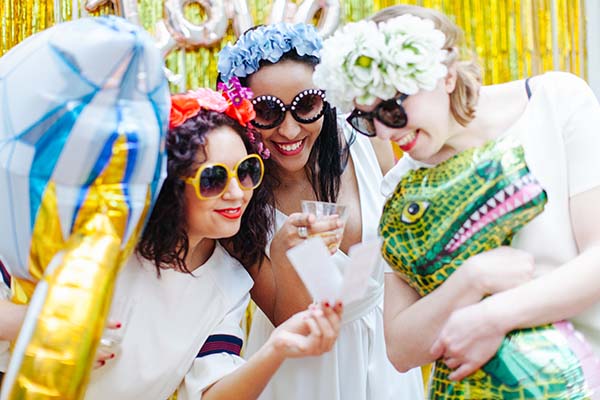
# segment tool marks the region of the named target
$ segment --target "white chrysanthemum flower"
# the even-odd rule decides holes
[[[347,25],[339,30],[325,43],[321,53],[321,62],[316,68],[313,80],[318,87],[327,87],[327,97],[330,102],[344,112],[351,109],[355,98],[371,102],[376,98],[382,84],[385,80],[380,64],[382,53],[385,49],[385,42],[384,38],[377,28],[376,24],[370,21],[361,21],[356,23]]]
[[[447,69],[444,63],[448,53],[443,49],[445,42],[445,35],[436,29],[432,21],[411,15],[403,15],[382,23],[378,27],[373,21],[363,21],[347,24],[324,42],[320,64],[315,69],[314,80],[316,85],[326,90],[328,100],[343,112],[349,111],[353,106],[353,102],[370,106],[377,98],[390,99],[398,92],[414,94],[421,90],[431,90],[435,88],[439,79],[446,75]]]

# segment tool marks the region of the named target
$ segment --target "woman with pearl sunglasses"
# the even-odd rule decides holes
[[[286,257],[286,250],[299,244],[309,236],[320,234],[329,245],[341,239],[341,248],[332,245],[332,259],[342,273],[349,260],[347,254],[350,245],[376,238],[376,223],[384,201],[378,189],[383,174],[392,164],[393,157],[389,144],[358,135],[338,117],[336,111],[327,101],[327,93],[313,82],[312,75],[320,59],[321,40],[312,25],[279,23],[275,25],[259,26],[244,33],[235,44],[225,47],[219,55],[219,70],[221,78],[227,80],[234,76],[251,89],[256,115],[252,122],[259,132],[270,157],[265,163],[265,181],[272,188],[274,196],[274,222],[277,228],[267,248],[268,257],[262,265],[257,264],[248,269],[256,282],[251,295],[261,310],[254,313],[247,351],[254,352],[267,338],[271,331],[290,315],[304,308],[313,301]],[[286,361],[264,392],[260,399],[326,399],[331,400],[414,399],[423,397],[422,380],[418,369],[402,374],[396,371],[387,359],[383,334],[382,293],[383,263],[379,262],[370,277],[365,297],[344,306],[345,310],[339,340],[332,351],[319,358]],[[345,205],[350,210],[342,238],[333,233],[344,224],[339,218],[319,219],[301,212],[301,200],[317,200]]]

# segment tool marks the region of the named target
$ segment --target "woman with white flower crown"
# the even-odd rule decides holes
[[[600,349],[600,215],[596,206],[600,200],[600,169],[597,162],[600,149],[600,104],[584,81],[568,73],[552,72],[526,79],[492,86],[481,86],[479,69],[474,61],[458,61],[459,29],[444,14],[416,6],[399,5],[382,10],[368,21],[347,25],[324,44],[323,58],[315,73],[315,82],[327,90],[328,99],[339,108],[353,109],[348,122],[363,134],[396,142],[406,154],[384,179],[383,190],[389,195],[403,176],[415,169],[432,167],[467,149],[478,147],[491,140],[512,137],[522,145],[529,168],[547,192],[548,201],[542,214],[528,224],[515,236],[511,247],[502,247],[472,256],[434,291],[422,297],[397,274],[385,273],[385,328],[389,357],[400,371],[441,359],[453,371],[449,379],[460,380],[471,375],[495,355],[505,336],[512,331],[568,319],[585,335],[597,354]],[[599,371],[600,366],[590,361],[583,369],[587,379]],[[594,358],[591,351],[582,346],[579,350]],[[581,392],[567,398],[580,398]]]
[[[285,255],[286,250],[302,242],[307,236],[338,229],[343,223],[336,218],[316,222],[313,216],[301,213],[301,200],[318,200],[345,204],[350,210],[339,249],[332,247],[333,259],[338,269],[343,270],[348,262],[347,250],[351,245],[376,237],[376,224],[384,201],[378,190],[384,172],[393,160],[389,144],[358,136],[342,122],[338,125],[335,109],[329,106],[324,92],[311,81],[314,68],[319,62],[322,43],[314,27],[306,24],[281,24],[253,28],[243,34],[234,45],[225,47],[218,58],[221,79],[228,80],[234,75],[253,91],[256,116],[253,122],[271,156],[266,162],[264,185],[271,187],[275,196],[274,213],[276,231],[267,249],[269,256],[261,265],[254,265],[249,270],[255,281],[251,296],[261,309],[254,314],[246,352],[252,354],[267,339],[270,332],[291,314],[306,307],[312,300]],[[423,399],[422,379],[418,368],[405,374],[396,371],[386,357],[383,332],[383,260],[380,261],[369,279],[367,293],[363,299],[344,305],[344,313],[339,338],[332,351],[317,358],[286,361],[266,387],[260,399],[297,399],[358,400]]]

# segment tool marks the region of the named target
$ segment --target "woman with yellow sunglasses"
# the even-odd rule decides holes
[[[178,399],[256,399],[285,358],[322,354],[330,349],[338,335],[341,309],[328,306],[313,307],[292,317],[277,330],[259,352],[245,363],[239,356],[244,335],[240,327],[253,282],[241,263],[226,252],[225,247],[240,249],[247,261],[260,261],[270,228],[267,217],[268,191],[260,186],[264,171],[262,159],[256,152],[257,142],[246,124],[254,115],[248,100],[243,99],[234,104],[227,95],[207,89],[172,96],[170,127],[166,140],[167,176],[134,257],[128,262],[119,278],[113,302],[135,297],[135,308],[121,329],[126,329],[119,354],[109,359],[93,373],[86,399],[166,399],[176,391]]]
[[[166,139],[167,175],[135,253],[126,263],[119,274],[113,299],[113,309],[120,304],[130,304],[125,320],[112,320],[108,323],[109,331],[120,332],[118,350],[100,347],[85,399],[166,399],[176,394],[177,399],[256,399],[284,359],[318,355],[330,350],[338,335],[342,307],[314,306],[293,316],[279,327],[259,352],[245,362],[239,357],[243,335],[240,324],[248,302],[253,281],[242,265],[225,250],[226,246],[239,249],[247,261],[258,262],[262,257],[270,228],[267,208],[269,191],[260,187],[264,171],[262,159],[255,151],[256,142],[246,123],[254,116],[252,107],[247,100],[234,104],[227,95],[206,89],[173,96],[169,130]],[[14,318],[16,331],[27,307],[21,307]]]

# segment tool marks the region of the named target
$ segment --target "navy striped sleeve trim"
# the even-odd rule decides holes
[[[2,278],[2,279],[9,288],[10,288],[10,276],[7,270],[4,266],[2,262],[0,260],[0,274]]]
[[[205,356],[212,354],[222,353],[226,353],[235,355],[239,356],[241,351],[243,340],[235,336],[229,335],[219,334],[221,335],[213,335],[209,336],[197,355],[197,358]]]

